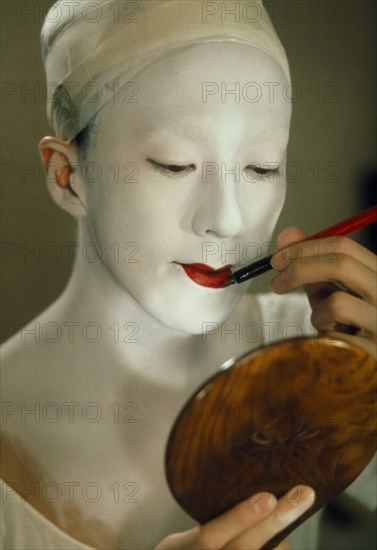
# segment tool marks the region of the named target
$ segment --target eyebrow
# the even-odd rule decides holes
[[[210,135],[201,128],[192,124],[186,124],[184,125],[177,122],[172,123],[171,121],[166,121],[165,117],[161,117],[162,126],[159,122],[149,122],[145,124],[141,124],[136,132],[139,137],[150,137],[162,133],[166,130],[169,130],[186,138],[188,137],[193,140],[201,139],[208,142],[210,139]]]
[[[183,116],[187,115],[187,110],[175,109],[165,115],[157,114],[152,115],[154,120],[147,120],[139,125],[136,135],[142,138],[157,136],[167,130],[173,131],[176,135],[180,135],[185,138],[189,137],[192,141],[196,141],[199,139],[207,143],[213,140],[213,133],[210,126],[206,129],[191,123],[186,123],[182,124],[177,121],[173,122],[169,117],[173,114],[182,114]],[[247,125],[242,131],[243,135],[247,138],[253,134]],[[281,130],[285,133],[287,129],[282,127],[277,130],[275,129],[271,137],[277,138]]]

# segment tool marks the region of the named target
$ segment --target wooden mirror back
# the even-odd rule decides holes
[[[268,491],[280,497],[298,484],[311,485],[316,491],[316,504],[303,516],[269,543],[265,548],[272,548],[299,524],[342,492],[361,472],[370,461],[376,450],[376,398],[377,376],[375,359],[360,348],[339,341],[312,337],[286,340],[248,353],[221,370],[203,384],[184,406],[171,430],[166,449],[166,473],[169,486],[177,502],[199,523],[204,523],[221,514],[242,500],[262,491]]]

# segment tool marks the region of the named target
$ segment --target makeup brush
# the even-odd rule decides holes
[[[304,239],[300,242],[333,236],[341,236],[346,235],[371,224],[377,221],[377,204],[360,213]],[[272,269],[271,260],[274,255],[270,255],[247,266],[233,273],[232,276],[222,282],[221,287],[229,286],[236,283],[239,284],[256,277]]]

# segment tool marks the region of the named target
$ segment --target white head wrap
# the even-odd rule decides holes
[[[72,140],[104,106],[114,98],[114,81],[121,76],[129,81],[156,60],[173,51],[192,44],[217,41],[227,41],[249,44],[262,50],[274,58],[279,64],[289,82],[290,76],[288,61],[284,50],[261,0],[216,1],[188,0],[142,0],[130,1],[98,0],[92,1],[60,0],[51,7],[45,19],[41,34],[42,52],[46,72],[48,92],[47,115],[57,137],[63,140]]]

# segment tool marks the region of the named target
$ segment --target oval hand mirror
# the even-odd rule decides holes
[[[182,409],[173,426],[167,443],[165,461],[167,480],[172,494],[185,511],[202,524],[221,514],[242,500],[262,491],[268,491],[280,497],[298,484],[310,485],[316,492],[316,501],[312,508],[270,542],[265,548],[273,548],[303,521],[337,496],[359,475],[372,458],[376,449],[376,400],[377,376],[375,359],[360,348],[335,340],[307,337],[282,341],[253,351],[224,366],[195,392]]]

